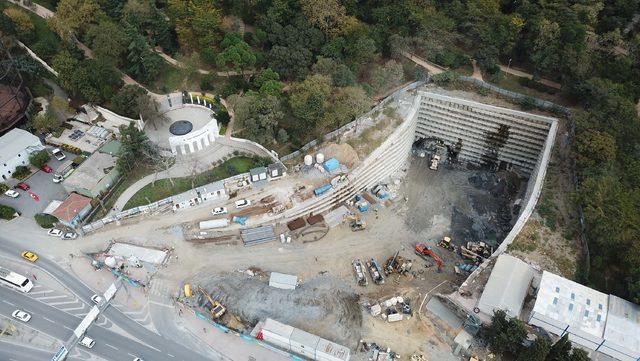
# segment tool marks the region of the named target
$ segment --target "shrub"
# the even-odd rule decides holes
[[[4,183],[0,183],[0,193],[4,193],[5,192],[9,189],[8,185],[7,185]]]
[[[529,96],[524,96],[520,101],[520,107],[524,110],[530,110],[536,108],[536,103],[535,99]]]
[[[58,222],[57,218],[51,215],[42,213],[37,213],[34,217],[39,226],[43,228],[53,228],[54,224]]]
[[[17,212],[14,208],[8,206],[2,205],[0,205],[0,218],[3,219],[8,220],[13,219]]]
[[[211,73],[207,74],[201,79],[200,84],[200,89],[204,91],[208,91],[216,89],[215,88],[214,84],[215,74]]]
[[[30,171],[28,167],[24,166],[17,166],[12,176],[13,178],[18,179],[23,179],[29,175],[30,173]]]
[[[433,75],[431,78],[434,82],[435,83],[439,85],[443,85],[451,83],[457,80],[458,76],[455,72],[451,71],[447,71],[442,73]]]
[[[49,161],[50,157],[49,153],[45,150],[41,150],[41,151],[33,153],[29,156],[29,160],[32,165],[37,168],[42,168],[42,166],[46,164]]]

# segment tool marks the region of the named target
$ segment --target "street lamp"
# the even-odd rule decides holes
[[[512,59],[511,57],[508,62],[508,65],[507,70],[509,70]]]

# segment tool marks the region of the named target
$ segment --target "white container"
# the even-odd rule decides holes
[[[288,351],[290,350],[289,341],[291,335],[294,329],[292,326],[286,325],[272,319],[267,318],[262,328],[262,334],[264,341],[284,349]]]
[[[325,161],[325,157],[323,153],[318,153],[316,156],[316,162],[320,164],[321,164]]]
[[[350,358],[350,352],[349,348],[321,338],[318,343],[316,350],[315,360],[320,361],[348,361]]]
[[[372,306],[371,305],[370,311],[371,315],[375,317],[376,316],[380,315],[382,311],[380,304],[376,304]]]
[[[315,353],[320,337],[301,330],[294,328],[290,338],[291,351],[297,354],[311,359],[315,359]]]
[[[400,321],[404,318],[403,317],[401,313],[395,313],[397,314],[392,314],[387,317],[388,322],[395,322]]]
[[[311,155],[305,155],[304,158],[304,164],[308,166],[309,166],[313,164],[313,156]]]
[[[229,223],[227,219],[225,218],[223,219],[219,219],[204,221],[200,222],[199,225],[200,229],[211,229],[218,228],[227,227]]]

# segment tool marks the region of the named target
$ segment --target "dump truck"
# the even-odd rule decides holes
[[[384,281],[383,271],[377,262],[372,258],[368,263],[367,261],[367,267],[369,271],[371,277],[375,284],[383,284],[385,280]]]
[[[360,260],[359,259],[355,259],[352,263],[355,272],[357,284],[361,286],[366,286],[368,283],[366,276],[366,272],[364,266]]]

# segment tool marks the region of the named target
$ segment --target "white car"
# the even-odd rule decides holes
[[[100,304],[102,302],[103,298],[97,294],[94,294],[91,298],[92,302],[94,302],[96,304]]]
[[[54,183],[59,183],[63,181],[64,179],[64,177],[58,174],[54,174],[53,179],[52,179]]]
[[[61,238],[67,240],[76,239],[78,236],[78,234],[74,232],[67,232],[62,235]]]
[[[55,158],[60,161],[64,160],[66,157],[62,151],[58,148],[56,148],[52,150],[52,153]]]
[[[59,229],[55,228],[51,228],[47,233],[49,236],[60,237],[63,235],[63,231]]]
[[[218,215],[227,214],[228,212],[227,208],[225,207],[217,207],[213,209],[212,212],[213,215]]]
[[[12,318],[13,317],[23,322],[27,322],[31,319],[31,315],[28,313],[24,311],[19,310],[15,310],[12,314]]]
[[[235,207],[238,209],[244,208],[249,206],[251,205],[251,201],[247,199],[241,199],[236,201],[235,202]]]
[[[20,194],[16,191],[12,189],[8,189],[4,194],[9,197],[13,198],[17,198]]]
[[[132,360],[134,361],[144,361],[144,360],[138,357],[137,357]]]
[[[85,336],[79,341],[79,344],[87,348],[91,348],[95,345],[95,341],[92,338]]]

